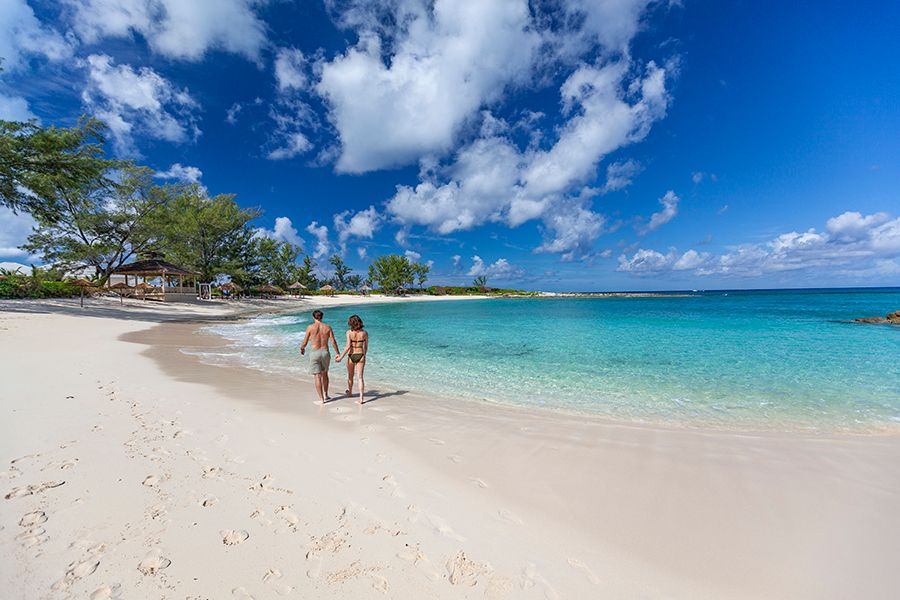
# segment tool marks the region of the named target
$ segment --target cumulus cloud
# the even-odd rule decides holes
[[[633,179],[641,170],[640,162],[630,159],[625,161],[615,162],[607,166],[606,182],[601,190],[601,193],[608,193],[622,189],[630,185]]]
[[[333,219],[334,225],[334,230],[337,232],[338,240],[342,252],[346,251],[346,246],[349,239],[353,238],[362,239],[372,239],[375,233],[381,225],[382,218],[373,205],[366,209],[355,213],[348,210],[335,215]]]
[[[900,218],[892,218],[886,213],[865,214],[849,211],[828,220],[824,233],[812,229],[802,232],[791,231],[778,235],[764,243],[742,244],[720,255],[690,250],[680,255],[673,248],[666,254],[647,249],[639,249],[630,257],[623,253],[619,258],[619,270],[638,274],[653,275],[672,270],[692,271],[701,276],[717,275],[743,277],[754,277],[771,273],[818,269],[850,275],[867,273],[890,274],[896,265],[900,254]]]
[[[459,268],[462,256],[458,255],[453,255],[451,258],[454,268]]]
[[[178,143],[194,140],[200,133],[195,123],[194,111],[200,107],[185,89],[180,89],[152,69],[145,67],[135,70],[129,65],[114,65],[111,56],[93,54],[86,59],[85,64],[89,71],[88,85],[81,95],[84,103],[94,114],[108,125],[116,150],[120,155],[130,157],[140,156],[133,139],[136,135]]]
[[[410,2],[391,3],[391,20],[398,25],[388,32],[377,9],[385,9],[387,3],[371,8],[356,2],[343,7],[342,24],[355,30],[359,40],[357,45],[322,65],[317,91],[328,102],[330,119],[340,134],[341,152],[336,165],[339,171],[358,173],[415,162],[424,155],[445,153],[451,149],[461,128],[484,104],[498,99],[507,86],[526,80],[541,39],[532,28],[527,2]]]
[[[316,241],[316,245],[312,255],[316,259],[321,259],[327,257],[331,252],[331,246],[328,239],[329,231],[326,225],[319,225],[317,221],[313,221],[307,226],[306,231],[315,237]]]
[[[274,149],[267,154],[268,160],[280,160],[293,158],[306,152],[312,148],[312,144],[303,133],[296,131],[286,135],[282,145]]]
[[[407,250],[403,253],[407,259],[413,262],[416,262],[421,259],[422,255],[418,252],[411,250]]]
[[[203,173],[199,168],[191,166],[186,166],[179,163],[174,163],[167,171],[158,171],[154,176],[162,179],[172,179],[187,183],[199,183]]]
[[[294,48],[280,48],[277,53],[274,65],[275,76],[279,91],[284,92],[291,90],[305,90],[309,84],[309,80],[306,74],[307,66],[307,62],[302,51]]]
[[[30,110],[26,98],[15,96],[10,96],[0,93],[0,120],[15,121],[27,121],[36,117]]]
[[[668,102],[664,69],[650,63],[640,77],[626,81],[627,64],[620,62],[600,67],[581,66],[561,87],[562,102],[573,115],[559,130],[557,141],[549,149],[527,148],[521,151],[508,137],[498,136],[477,139],[460,150],[454,162],[445,169],[448,180],[442,184],[426,179],[414,187],[400,186],[387,204],[387,211],[403,226],[421,225],[441,234],[470,229],[488,222],[502,222],[513,227],[534,219],[541,219],[547,231],[555,235],[536,249],[540,252],[559,252],[568,258],[588,254],[589,246],[601,232],[605,218],[589,209],[582,197],[583,185],[596,174],[597,163],[611,151],[644,138],[653,122],[663,116]],[[628,89],[633,91],[631,103],[626,97]]]
[[[27,252],[19,248],[26,240],[36,223],[29,213],[16,213],[4,206],[0,206],[0,258],[24,258],[28,256]]]
[[[468,276],[475,277],[483,276],[489,279],[495,279],[508,280],[521,278],[526,272],[522,269],[514,266],[505,258],[501,258],[490,264],[486,264],[480,256],[474,255],[472,258],[472,264],[467,273]]]
[[[304,243],[297,230],[293,225],[291,219],[287,217],[277,217],[274,224],[274,228],[270,230],[265,228],[257,228],[254,233],[255,235],[289,243],[302,248],[304,247]]]
[[[643,235],[655,230],[669,222],[677,216],[680,199],[671,189],[658,200],[663,207],[661,211],[652,214],[647,224],[643,226],[638,227],[638,232]]]
[[[220,50],[241,55],[255,61],[259,60],[260,51],[266,42],[266,25],[256,16],[255,8],[262,3],[252,0],[66,0],[73,12],[72,26],[79,38],[88,43],[95,43],[106,37],[129,37],[140,33],[153,51],[169,58],[194,61],[199,60],[210,50]]]
[[[3,69],[9,71],[16,71],[26,67],[29,58],[36,56],[55,61],[71,57],[73,50],[72,44],[56,30],[41,23],[25,0],[6,0],[0,4],[0,55],[3,59]]]

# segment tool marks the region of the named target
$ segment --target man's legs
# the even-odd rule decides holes
[[[322,379],[323,373],[316,373],[314,377],[315,388],[320,401],[324,403],[325,396],[323,394],[323,383]]]
[[[329,399],[329,378],[328,371],[324,371],[321,375],[322,379],[322,386],[325,399]]]

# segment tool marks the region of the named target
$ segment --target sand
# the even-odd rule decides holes
[[[335,298],[236,306],[219,304],[175,306],[90,300],[84,310],[69,302],[0,302],[0,419],[0,585],[4,598],[549,598],[894,598],[900,583],[896,562],[900,552],[900,436],[825,435],[711,431],[637,426],[478,402],[430,397],[369,382],[372,401],[361,407],[345,397],[321,407],[307,378],[274,377],[242,368],[204,365],[181,349],[217,347],[224,342],[182,319],[206,320],[232,316],[238,312],[335,302]],[[332,370],[337,392],[345,370]]]

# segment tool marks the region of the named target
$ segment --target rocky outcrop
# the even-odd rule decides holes
[[[896,311],[886,315],[886,317],[875,317],[857,318],[852,321],[856,323],[877,324],[889,324],[900,325],[900,311]]]

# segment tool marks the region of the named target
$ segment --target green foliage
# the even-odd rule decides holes
[[[124,167],[125,163],[104,158],[103,143],[104,124],[93,118],[82,117],[77,126],[70,128],[47,127],[39,125],[35,121],[23,122],[0,121],[0,203],[16,211],[23,210],[47,221],[53,221],[65,211],[64,198],[77,190],[88,188],[108,189],[114,183],[108,176],[111,168]]]
[[[256,247],[252,240],[253,233],[248,223],[262,213],[258,209],[242,209],[234,200],[234,195],[218,195],[210,199],[198,185],[183,186],[171,201],[155,214],[151,226],[156,238],[156,249],[164,252],[167,260],[199,272],[204,281],[211,281],[220,273],[230,274],[238,281],[252,280],[252,271],[257,262],[254,255]]]
[[[33,213],[38,225],[22,247],[33,254],[37,254],[60,270],[70,271],[90,266],[102,285],[108,278],[111,271],[125,263],[132,257],[151,247],[156,242],[156,233],[151,225],[157,214],[171,201],[173,186],[160,187],[154,184],[151,170],[143,167],[127,166],[118,172],[116,184],[108,186],[104,175],[79,186],[58,191],[56,208],[52,213],[42,210]]]
[[[306,286],[309,291],[319,287],[319,281],[314,272],[316,264],[313,258],[307,255],[303,259],[302,263],[297,267],[296,276],[296,280]]]
[[[485,275],[481,275],[474,278],[473,282],[473,286],[479,288],[487,288],[487,278]]]
[[[485,288],[473,286],[431,286],[425,291],[430,295],[442,296],[447,295],[486,295],[509,296],[536,296],[537,293],[511,289]]]
[[[334,275],[332,281],[332,285],[338,290],[347,290],[349,286],[348,278],[352,272],[352,268],[347,265],[339,255],[335,254],[329,259],[329,263],[335,268]]]
[[[17,270],[13,271],[0,269],[0,298],[42,298],[79,296],[80,288],[62,280],[61,273],[52,269],[43,269],[33,266],[31,275],[24,274]]]
[[[369,268],[369,280],[377,287],[387,293],[402,293],[417,282],[422,285],[427,278],[430,266],[412,262],[404,256],[393,254],[376,258]]]
[[[297,246],[284,242],[264,237],[253,238],[253,254],[255,265],[253,271],[255,283],[266,283],[285,288],[298,279],[300,268],[297,262],[301,249]]]

